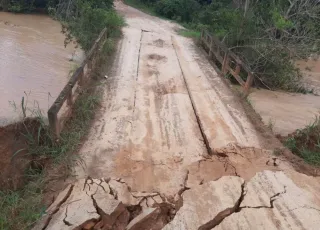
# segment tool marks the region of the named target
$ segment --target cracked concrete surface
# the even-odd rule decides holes
[[[175,29],[180,26],[148,15],[116,1],[116,8],[126,19],[128,26],[123,29],[124,34],[119,44],[113,71],[108,78],[102,104],[89,135],[80,152],[84,164],[73,169],[78,179],[59,194],[35,229],[126,229],[135,230],[184,229],[188,230],[199,229],[319,229],[320,191],[319,178],[314,178],[295,172],[291,165],[280,157],[275,157],[262,140],[231,91],[218,75],[205,57],[195,46],[191,40],[177,35]]]
[[[34,229],[52,229],[109,229],[152,230],[162,229],[166,230],[177,229],[182,230],[235,229],[317,229],[320,224],[320,209],[311,193],[296,186],[293,181],[282,172],[274,172],[266,170],[258,173],[247,182],[239,176],[224,176],[215,181],[211,181],[179,191],[173,198],[155,192],[151,193],[131,191],[129,186],[123,181],[119,179],[82,179],[69,186],[58,196],[56,200],[47,211],[47,215],[43,219]]]

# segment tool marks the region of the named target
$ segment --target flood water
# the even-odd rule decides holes
[[[69,72],[79,64],[83,55],[82,51],[71,46],[64,48],[64,36],[61,32],[61,25],[56,21],[52,20],[49,16],[41,15],[31,15],[15,14],[0,12],[0,126],[10,123],[19,118],[21,111],[21,100],[24,95],[27,106],[32,111],[38,103],[40,108],[45,116],[48,109],[51,105],[69,79]]]
[[[304,83],[306,88],[313,89],[314,93],[320,95],[320,58],[308,58],[310,59],[298,61],[297,64],[301,71],[303,76],[302,82]]]

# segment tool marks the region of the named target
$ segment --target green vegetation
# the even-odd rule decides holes
[[[201,33],[198,31],[192,30],[182,29],[178,31],[178,34],[185,37],[194,38],[200,38]]]
[[[306,128],[298,130],[294,133],[290,135],[289,136],[285,141],[285,145],[295,154],[299,156],[305,160],[307,162],[313,165],[320,166],[320,118],[317,118],[314,123],[310,124]]]
[[[62,22],[63,28],[63,32],[66,36],[65,45],[75,41],[86,51],[90,49],[93,42],[98,36],[102,29],[106,27],[108,30],[108,35],[111,37],[118,36],[120,32],[120,28],[124,25],[124,20],[115,11],[113,7],[113,0],[80,0],[74,1],[70,0],[66,1],[64,0],[60,0],[55,8],[50,7],[49,12],[56,18]]]
[[[30,229],[33,224],[41,217],[45,210],[45,208],[42,204],[42,199],[43,187],[44,183],[42,175],[38,175],[36,180],[28,183],[23,189],[16,191],[0,191],[0,206],[1,210],[0,217],[0,229],[5,230],[11,230]]]
[[[294,60],[308,57],[314,53],[319,53],[320,49],[320,16],[320,4],[318,0],[295,1],[282,0],[262,1],[238,0],[217,0],[213,1],[195,0],[124,0],[130,5],[140,8],[143,3],[145,10],[179,22],[189,30],[194,31],[199,31],[205,29],[212,33],[225,43],[229,48],[243,59],[259,77],[255,82],[256,85],[272,89],[280,89],[297,92],[308,93],[300,84],[301,74],[294,64]]]
[[[143,2],[139,0],[125,0],[124,2],[129,5],[138,9],[148,14],[155,16],[161,16],[156,14],[158,13],[156,13],[154,7],[150,4],[146,4]]]

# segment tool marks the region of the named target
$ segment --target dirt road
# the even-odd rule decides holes
[[[102,106],[88,138],[80,152],[84,164],[74,169],[78,180],[66,188],[56,199],[41,222],[37,225],[36,229],[210,229],[258,229],[291,229],[317,229],[320,224],[320,200],[316,192],[320,187],[317,179],[295,172],[289,164],[274,157],[272,146],[267,144],[249,121],[237,98],[220,78],[202,53],[191,40],[177,35],[178,25],[148,15],[116,1],[116,8],[125,17],[127,25],[123,30],[123,37],[120,41],[112,75],[108,77]]]

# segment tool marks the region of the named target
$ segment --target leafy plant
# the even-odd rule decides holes
[[[298,130],[294,133],[292,134],[286,139],[285,144],[291,151],[302,158],[307,162],[314,165],[320,166],[320,118],[318,117],[317,117],[314,122],[303,129]]]

